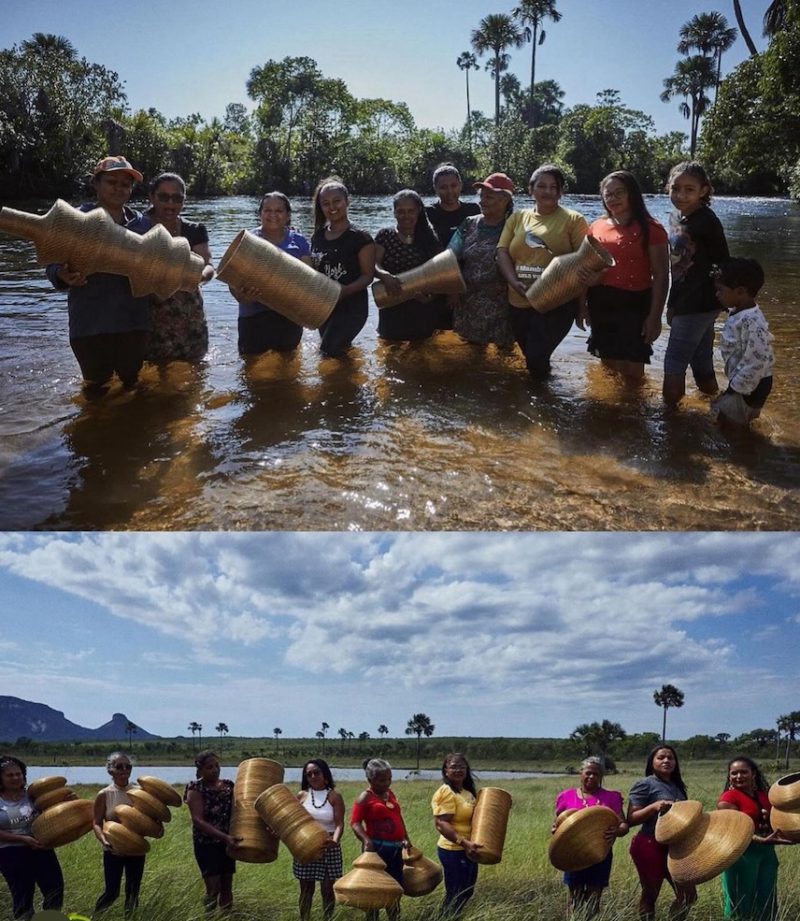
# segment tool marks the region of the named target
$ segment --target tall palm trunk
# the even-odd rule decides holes
[[[741,34],[747,46],[751,56],[756,56],[758,52],[754,43],[745,24],[742,12],[740,0],[733,0],[734,11],[737,23]]]
[[[534,100],[535,92],[535,75],[536,53],[538,34],[538,21],[534,25],[532,40],[531,70],[530,89],[530,125],[531,129],[535,128],[536,117]]]
[[[472,152],[472,142],[471,119],[471,112],[469,86],[469,67],[467,67],[465,71],[466,77],[466,89],[467,111],[467,121],[468,147],[469,151]]]

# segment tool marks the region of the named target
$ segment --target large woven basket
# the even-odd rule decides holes
[[[443,872],[440,864],[425,856],[419,848],[409,847],[403,851],[403,888],[404,894],[413,897],[424,896],[435,890],[443,878]]]
[[[92,829],[94,808],[92,801],[77,799],[58,804],[50,808],[35,819],[32,824],[32,834],[45,848],[55,848],[73,842]]]
[[[116,821],[105,821],[103,825],[103,833],[111,844],[113,852],[120,856],[142,856],[150,850],[150,843],[140,834]]]
[[[604,860],[612,846],[613,842],[605,837],[605,832],[610,828],[616,828],[620,820],[618,815],[611,809],[605,806],[597,805],[576,810],[559,824],[550,841],[548,855],[553,866],[562,871],[576,871],[585,869]]]
[[[475,853],[475,860],[482,864],[495,864],[501,862],[507,827],[508,819],[513,799],[509,793],[499,788],[486,787],[479,790],[471,826],[471,839],[483,847]]]
[[[162,801],[145,790],[141,789],[134,789],[127,792],[131,805],[138,809],[151,818],[163,823],[171,821],[171,814],[168,808]]]
[[[137,778],[137,782],[142,789],[154,796],[167,806],[178,807],[182,805],[181,795],[167,782],[157,777],[145,775]]]
[[[701,814],[695,821],[688,832],[669,845],[668,868],[673,881],[681,885],[696,885],[714,878],[737,861],[742,856],[752,840],[753,822],[747,815],[737,810],[724,809]]]
[[[779,830],[784,837],[795,842],[800,842],[800,810],[784,810],[773,807],[770,813],[770,825],[775,831]]]
[[[390,295],[382,281],[375,282],[371,287],[374,299],[379,309],[395,306],[421,294],[462,293],[467,290],[456,256],[450,249],[436,255],[422,265],[397,275],[403,286],[401,295]]]
[[[771,787],[769,791],[769,798],[772,805],[781,810],[786,811],[800,809],[800,772],[795,772],[778,779]]]
[[[192,251],[187,239],[173,236],[161,225],[155,225],[144,235],[136,234],[117,224],[103,208],[98,207],[88,212],[83,212],[58,199],[45,216],[41,216],[4,207],[0,209],[0,229],[34,242],[39,264],[69,263],[70,267],[86,275],[101,272],[124,275],[129,278],[133,295],[137,297],[153,294],[164,300],[178,290],[194,291],[200,283],[205,261]]]
[[[541,275],[531,286],[526,293],[526,298],[539,313],[546,313],[571,300],[579,294],[584,286],[579,277],[579,272],[584,266],[596,271],[616,265],[613,257],[591,235],[587,235],[576,252],[554,257],[552,261],[547,265]]]
[[[296,323],[314,330],[326,321],[332,312],[341,294],[341,285],[267,241],[243,229],[232,241],[218,265],[217,277],[233,287],[252,287],[260,290],[267,306]]]
[[[63,788],[67,782],[66,777],[60,776],[50,776],[33,781],[27,787],[27,794],[31,800],[35,800],[44,794],[49,793],[57,789]]]
[[[403,894],[403,889],[397,881],[385,871],[385,862],[374,852],[364,852],[353,861],[353,869],[335,882],[333,888],[337,903],[365,910],[388,909],[397,903]]]
[[[75,797],[74,791],[69,787],[63,786],[47,792],[43,793],[35,798],[34,803],[34,808],[40,813],[57,804],[66,801]]]
[[[254,808],[265,824],[271,828],[288,848],[297,861],[304,864],[317,859],[323,855],[329,840],[328,832],[309,813],[285,784],[274,784],[256,798]]]
[[[114,808],[114,820],[141,836],[160,838],[164,835],[164,825],[159,821],[152,818],[139,809],[127,804],[120,804]]]
[[[284,770],[281,764],[270,759],[260,758],[252,758],[241,762],[238,768],[234,789],[234,800],[229,831],[230,836],[243,839],[236,848],[228,848],[229,855],[239,861],[258,863],[272,862],[277,858],[279,839],[269,831],[261,818],[255,810],[255,800],[267,789],[275,784],[282,782]]]
[[[703,811],[702,803],[694,800],[673,802],[668,811],[658,817],[655,828],[655,837],[657,842],[664,844],[669,844],[676,841],[689,832]]]

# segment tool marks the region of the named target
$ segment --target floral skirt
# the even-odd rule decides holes
[[[178,291],[165,301],[154,300],[151,306],[151,334],[145,357],[149,362],[160,362],[173,360],[196,361],[204,357],[208,349],[208,329],[203,307],[202,293],[198,289],[192,292]]]

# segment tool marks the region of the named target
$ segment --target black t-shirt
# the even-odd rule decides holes
[[[442,207],[440,202],[425,207],[426,213],[443,247],[447,247],[454,232],[467,217],[480,214],[480,206],[474,202],[461,202],[458,209],[454,211],[446,211]]]
[[[678,315],[707,312],[722,309],[716,298],[712,270],[729,257],[728,245],[720,221],[709,207],[703,206],[689,215],[670,222],[670,244],[672,264],[672,285],[669,297],[669,307]]]

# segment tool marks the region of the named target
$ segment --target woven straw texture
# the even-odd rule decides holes
[[[42,812],[61,802],[67,801],[75,796],[74,792],[71,788],[64,786],[50,791],[39,796],[34,800],[34,807],[38,812]]]
[[[401,295],[393,296],[388,293],[383,282],[375,282],[371,287],[374,299],[379,309],[394,306],[422,294],[461,293],[466,292],[466,286],[461,273],[457,258],[450,249],[438,254],[420,266],[397,275],[403,286]]]
[[[120,856],[142,856],[150,850],[150,843],[140,834],[115,821],[105,821],[103,825],[103,833],[111,844],[113,852]]]
[[[265,824],[271,828],[288,848],[296,860],[303,865],[321,857],[330,838],[325,830],[298,801],[294,794],[283,784],[274,784],[256,798],[254,808]]]
[[[577,808],[569,808],[564,810],[558,814],[555,820],[555,825],[557,829],[567,818],[579,811]]]
[[[142,789],[129,790],[127,794],[131,801],[131,805],[138,809],[151,818],[160,822],[165,823],[171,821],[171,815],[167,806],[156,797]]]
[[[337,903],[365,910],[387,908],[396,904],[403,894],[403,889],[397,881],[385,871],[385,863],[375,852],[365,852],[353,861],[353,869],[334,883],[335,899]]]
[[[29,784],[26,792],[31,800],[35,800],[44,794],[48,793],[65,786],[67,782],[66,777],[58,776],[52,776],[39,779]]]
[[[777,808],[786,811],[791,810],[800,809],[800,772],[796,772],[785,776],[777,780],[771,787],[769,791],[769,798],[772,805]]]
[[[283,781],[284,767],[279,763],[265,758],[255,758],[242,761],[238,767],[234,790],[234,802],[229,831],[232,836],[243,839],[237,848],[228,848],[228,854],[237,860],[254,863],[272,862],[277,858],[279,839],[270,833],[260,816],[256,812],[254,807],[255,801],[265,790]]]
[[[121,804],[114,809],[114,821],[120,823],[127,828],[141,836],[160,838],[164,835],[164,825],[159,821],[152,818],[139,809],[129,805]]]
[[[145,775],[137,778],[137,782],[142,789],[154,796],[167,806],[178,807],[182,806],[182,800],[180,794],[167,782],[159,778],[152,776]]]
[[[433,891],[443,879],[443,873],[441,865],[425,856],[419,848],[410,847],[403,852],[403,888],[404,894],[413,897],[423,896]]]
[[[753,833],[753,822],[747,815],[736,810],[715,810],[709,813],[702,813],[692,825],[688,833],[669,845],[668,868],[674,881],[681,885],[691,884],[696,885],[714,878],[738,860],[751,842]]]
[[[217,277],[235,288],[245,286],[259,289],[266,305],[294,322],[310,329],[316,329],[328,319],[338,300],[341,290],[341,285],[265,240],[244,230],[239,232],[227,249],[218,266]]]
[[[59,847],[76,840],[91,830],[93,823],[93,803],[87,800],[78,799],[54,805],[35,819],[32,825],[32,834],[44,847],[51,848]]]
[[[555,257],[544,270],[539,278],[526,292],[526,298],[538,312],[545,313],[569,301],[578,295],[584,286],[577,275],[584,266],[596,271],[615,265],[613,257],[592,236],[587,235],[576,252]]]
[[[495,864],[501,861],[509,814],[512,803],[511,794],[499,788],[487,787],[479,790],[471,827],[471,839],[483,846],[476,854],[475,859],[479,864]]]
[[[689,831],[703,811],[702,803],[694,800],[687,800],[673,803],[669,810],[658,817],[655,828],[655,838],[659,843],[668,844],[678,840]]]
[[[770,814],[770,823],[772,828],[781,832],[784,837],[796,842],[800,842],[800,810],[783,810],[773,807]]]
[[[558,826],[550,841],[548,852],[550,861],[555,868],[564,871],[576,871],[585,869],[598,863],[605,858],[614,843],[606,838],[604,834],[609,827],[618,827],[619,817],[611,808],[603,806],[590,806],[576,811]]]
[[[133,295],[138,297],[153,294],[164,300],[178,290],[194,291],[200,283],[205,260],[193,252],[186,238],[172,236],[162,225],[156,225],[144,235],[136,234],[117,224],[103,208],[96,208],[89,212],[81,212],[59,198],[44,217],[4,207],[0,209],[0,229],[35,242],[38,264],[69,263],[72,268],[87,275],[100,271],[129,277]]]

